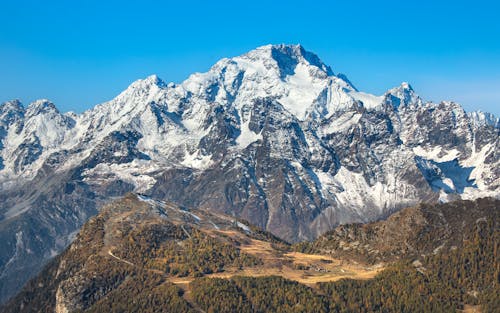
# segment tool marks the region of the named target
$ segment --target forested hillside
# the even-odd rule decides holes
[[[357,312],[457,312],[470,308],[486,312],[499,312],[500,302],[500,231],[498,214],[499,200],[485,199],[437,205],[425,205],[401,211],[383,221],[365,225],[345,225],[313,242],[292,246],[243,221],[202,211],[188,211],[171,204],[132,194],[107,206],[83,227],[74,243],[61,255],[57,257],[15,297],[1,308],[0,312],[97,312]],[[396,229],[396,224],[400,226],[398,238],[409,245],[405,251],[398,244],[392,249],[388,240],[385,252],[377,255],[383,262],[372,264],[378,258],[368,258],[362,263],[363,252],[379,246],[381,238],[385,238]],[[353,246],[365,247],[353,251],[340,248]],[[409,221],[416,221],[420,228],[408,227]]]

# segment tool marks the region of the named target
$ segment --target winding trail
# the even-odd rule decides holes
[[[114,258],[129,265],[134,266],[136,265],[126,260],[120,258],[116,256],[112,253],[111,249],[108,250],[108,255],[109,255]]]

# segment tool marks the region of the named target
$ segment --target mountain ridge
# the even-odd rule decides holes
[[[180,84],[165,83],[155,75],[133,83],[115,98],[79,114],[63,114],[49,101],[40,101],[25,109],[16,101],[0,105],[0,211],[0,276],[2,283],[12,279],[17,287],[51,257],[69,244],[75,231],[107,201],[131,191],[171,201],[187,208],[198,208],[242,218],[289,241],[311,240],[340,224],[376,220],[402,208],[424,201],[431,202],[492,196],[497,198],[500,184],[499,120],[487,114],[468,114],[457,104],[450,102],[432,103],[423,101],[409,84],[403,84],[378,97],[357,90],[344,75],[336,74],[317,57],[300,46],[268,45],[237,57],[222,59],[205,73],[195,73]],[[10,290],[0,290],[0,299],[4,299]]]

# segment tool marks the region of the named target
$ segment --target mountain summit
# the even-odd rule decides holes
[[[400,209],[422,201],[433,202],[489,196],[499,197],[499,120],[489,114],[475,113],[467,114],[458,104],[451,102],[432,103],[424,101],[407,82],[378,96],[358,91],[343,74],[336,74],[315,55],[299,45],[268,45],[239,56],[220,60],[207,73],[195,73],[180,84],[166,83],[155,76],[136,81],[114,99],[80,114],[62,114],[49,101],[38,101],[24,109],[18,101],[0,104],[0,236],[0,297],[4,300],[37,271],[43,263],[68,245],[81,225],[106,201],[131,191],[174,202],[180,205],[243,218],[289,241],[310,240],[342,223],[373,221]]]

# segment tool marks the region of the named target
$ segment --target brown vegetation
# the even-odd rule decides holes
[[[340,233],[327,234],[316,242],[293,246],[253,227],[248,232],[234,225],[230,218],[200,213],[208,222],[194,220],[189,214],[172,207],[168,219],[154,213],[151,205],[130,195],[123,200],[113,203],[85,225],[75,241],[66,252],[52,261],[38,277],[30,282],[21,293],[2,308],[2,312],[111,312],[353,312],[451,312],[459,310],[467,311],[480,308],[482,312],[495,312],[500,306],[500,262],[498,252],[500,248],[500,233],[497,204],[494,200],[484,200],[439,206],[430,206],[416,214],[413,208],[389,219],[390,225],[381,222],[363,226],[345,226]],[[409,213],[425,217],[425,222],[415,233],[413,228],[403,228],[405,232],[412,232],[401,237],[419,251],[433,251],[424,255],[416,255],[409,250],[394,249],[400,261],[374,264],[355,261],[362,253],[338,254],[334,253],[341,234],[348,245],[360,246],[360,237],[367,244],[379,244],[381,239],[397,230],[396,224],[413,219]],[[475,218],[472,223],[459,223],[460,217],[451,216],[453,212],[468,215],[464,220]],[[456,228],[460,230],[459,240],[449,235],[457,232]],[[416,235],[425,242],[415,242]],[[219,227],[210,227],[215,220]]]

